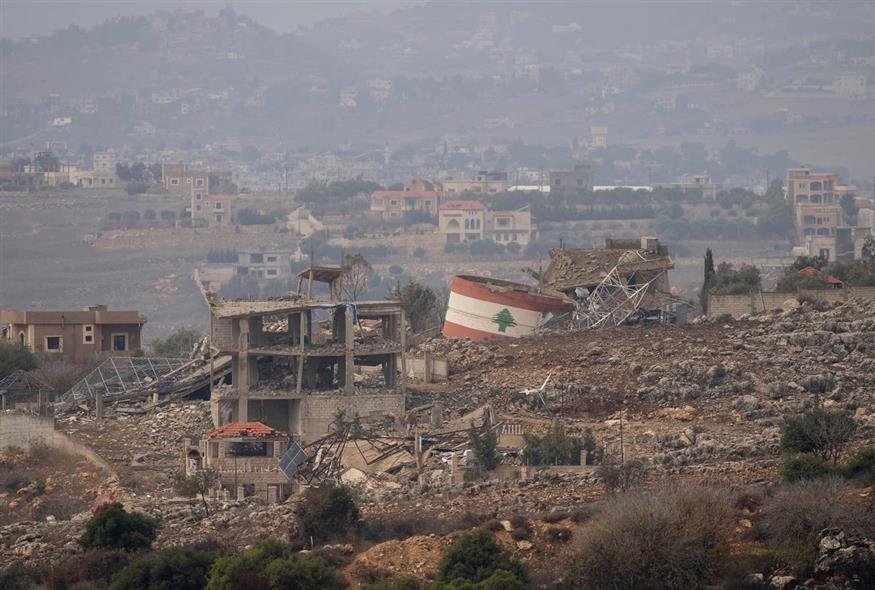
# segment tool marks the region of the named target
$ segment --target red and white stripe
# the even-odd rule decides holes
[[[573,310],[572,304],[555,297],[542,295],[524,290],[491,290],[486,283],[470,280],[464,277],[456,276],[452,285],[443,330],[444,336],[458,338],[469,338],[475,341],[505,338],[517,338],[533,333],[547,312],[564,312]],[[506,325],[502,332],[500,323],[495,318],[506,310],[513,319],[513,325]]]

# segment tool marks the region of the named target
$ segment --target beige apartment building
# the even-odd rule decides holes
[[[446,198],[451,198],[468,193],[471,194],[493,194],[507,191],[509,184],[506,172],[498,172],[480,171],[471,179],[449,179],[442,181],[441,186],[442,195]]]
[[[486,207],[482,202],[474,200],[451,200],[443,203],[440,209],[438,223],[438,231],[445,236],[446,244],[456,244],[471,241],[484,240],[487,230],[486,217]]]
[[[432,182],[417,178],[412,178],[404,183],[402,190],[374,191],[371,195],[371,202],[370,209],[371,213],[379,215],[385,219],[399,219],[411,212],[424,212],[433,217],[438,210],[439,200],[439,195]]]
[[[504,244],[517,243],[523,246],[536,239],[537,233],[535,224],[528,206],[514,211],[496,211],[488,212],[487,217],[490,238],[497,243]]]
[[[517,243],[524,247],[537,236],[534,220],[528,207],[512,211],[489,211],[482,202],[471,200],[446,201],[440,208],[438,230],[445,238],[445,243],[454,244],[487,239],[502,244]]]
[[[105,354],[127,356],[142,349],[141,331],[147,319],[138,312],[129,310],[108,310],[106,306],[99,305],[80,310],[3,310],[0,314],[3,339],[36,353],[57,354],[75,363],[87,363]]]
[[[837,228],[844,225],[844,212],[839,202],[840,196],[850,189],[838,185],[837,175],[830,173],[812,173],[808,168],[795,168],[787,170],[787,180],[785,190],[785,198],[794,208],[796,239],[798,244],[803,244],[808,236],[834,236]]]

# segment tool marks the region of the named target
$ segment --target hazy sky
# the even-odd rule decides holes
[[[419,3],[415,0],[236,0],[231,1],[211,0],[135,0],[113,1],[85,0],[0,0],[0,37],[19,38],[34,34],[47,34],[57,29],[74,24],[87,28],[115,16],[126,16],[146,14],[159,10],[174,10],[181,7],[192,10],[201,9],[212,14],[226,6],[231,6],[239,13],[247,15],[262,24],[280,33],[290,32],[302,25],[308,25],[321,19],[344,15],[359,10],[377,10],[388,11]]]

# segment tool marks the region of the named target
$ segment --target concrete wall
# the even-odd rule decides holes
[[[68,437],[63,433],[55,430],[53,418],[13,412],[0,412],[0,448],[15,446],[27,451],[35,444],[43,444],[57,450],[72,454],[81,455],[97,467],[111,474],[116,474],[111,466],[95,452],[86,446]]]
[[[437,381],[442,382],[447,380],[449,368],[448,363],[446,359],[433,358],[429,359],[423,357],[421,358],[408,358],[406,362],[408,377],[418,381],[428,382],[429,383]]]
[[[396,426],[402,425],[405,409],[405,398],[403,394],[380,393],[380,394],[332,395],[313,394],[303,398],[304,410],[302,414],[301,436],[304,442],[309,442],[327,434],[330,426],[339,410],[344,410],[347,416],[356,415],[365,422],[370,418],[381,420],[383,416],[390,416],[394,418]]]
[[[54,446],[55,438],[54,419],[50,417],[44,417],[8,412],[2,412],[0,416],[0,448],[11,446],[19,447],[27,451],[35,444],[43,444],[50,447]]]
[[[827,302],[844,301],[854,298],[875,299],[875,287],[846,287],[842,289],[805,290],[798,293],[761,292],[739,295],[709,295],[708,317],[714,317],[727,314],[736,317],[743,315],[770,310],[781,309],[784,302],[803,294],[811,296]]]

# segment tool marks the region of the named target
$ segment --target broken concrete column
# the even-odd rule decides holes
[[[244,486],[240,485],[239,484],[236,488],[236,498],[237,500],[241,500],[245,499],[245,490]]]
[[[102,394],[100,391],[96,391],[95,396],[95,418],[99,420],[104,418],[104,404]]]
[[[588,462],[588,451],[584,449],[580,449],[580,465],[582,466],[586,466]]]
[[[344,392],[348,395],[352,395],[354,391],[354,329],[351,310],[347,307],[344,311],[344,335],[345,359]]]
[[[430,413],[430,423],[432,427],[439,428],[442,423],[442,418],[443,406],[441,402],[435,401],[432,406]]]

